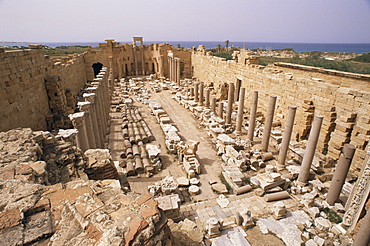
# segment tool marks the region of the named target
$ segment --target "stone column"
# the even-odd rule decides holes
[[[211,89],[207,88],[205,90],[205,107],[209,108],[210,106],[210,90]]]
[[[175,57],[173,57],[171,58],[172,64],[172,81],[170,82],[175,82],[176,80],[176,69],[175,65],[176,67],[175,61]]]
[[[288,114],[285,125],[284,130],[282,142],[280,146],[279,154],[278,159],[278,165],[277,165],[279,170],[284,169],[285,167],[286,158],[288,150],[292,132],[293,129],[295,116],[297,107],[295,106],[289,106],[288,113]]]
[[[94,127],[93,127],[95,132],[94,136],[95,136],[96,147],[101,148],[105,147],[104,146],[103,130],[100,124],[99,123],[98,118],[100,117],[99,114],[95,101],[96,95],[95,93],[84,93],[83,96],[86,99],[84,100],[91,103],[91,108],[90,113],[92,117],[92,123]]]
[[[94,132],[94,128],[92,123],[90,111],[91,103],[89,102],[78,102],[77,104],[80,110],[81,111],[85,113],[85,122],[87,135],[89,146],[90,148],[95,149],[96,149],[96,144]]]
[[[311,165],[314,157],[315,151],[319,136],[322,124],[323,118],[323,116],[321,116],[315,115],[314,118],[308,141],[306,145],[306,149],[303,158],[298,179],[298,181],[302,186],[306,184],[308,180]]]
[[[176,77],[177,85],[180,86],[180,67],[181,61],[180,63],[180,58],[178,58],[176,59],[177,65],[176,69],[177,67],[176,75],[177,75]]]
[[[256,116],[258,101],[258,91],[254,91],[252,98],[252,103],[250,113],[249,121],[248,134],[247,138],[251,141],[253,141],[254,134],[254,130],[256,122]]]
[[[212,95],[211,98],[211,112],[215,113],[216,111],[216,100],[217,100],[216,96]]]
[[[195,93],[194,98],[194,100],[195,102],[199,102],[199,84],[197,81],[194,85],[194,95]]]
[[[190,90],[190,97],[194,97],[194,87],[191,87]]]
[[[235,88],[234,83],[229,83],[228,98],[227,110],[226,117],[226,125],[230,125],[231,123],[231,118],[233,106],[234,98],[234,94]]]
[[[268,150],[270,137],[273,120],[277,96],[272,96],[271,94],[269,101],[269,105],[268,105],[266,121],[264,127],[263,135],[262,140],[262,151],[267,152]]]
[[[350,144],[345,144],[337,164],[335,170],[326,199],[329,205],[333,206],[336,201],[339,197],[341,191],[347,175],[354,155],[356,148],[354,145]]]
[[[359,230],[353,243],[353,246],[368,246],[370,243],[370,209],[368,209],[366,214],[363,220]]]
[[[242,124],[244,117],[243,115],[244,111],[244,104],[245,92],[245,88],[241,86],[239,96],[238,109],[237,113],[236,130],[236,134],[239,135],[242,133]]]
[[[199,94],[199,105],[202,106],[203,106],[204,96],[204,83],[202,82],[200,83]]]
[[[218,105],[218,117],[222,119],[223,119],[223,106],[224,106],[222,101],[220,101]]]
[[[69,117],[73,124],[74,128],[78,130],[77,139],[77,144],[80,149],[84,151],[88,150],[89,148],[88,140],[86,132],[85,124],[84,119],[84,112],[77,112],[79,113],[70,114]]]

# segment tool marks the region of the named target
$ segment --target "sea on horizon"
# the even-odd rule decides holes
[[[247,49],[255,49],[259,48],[271,50],[278,49],[291,48],[297,52],[309,52],[313,51],[330,52],[360,53],[365,53],[370,52],[370,43],[300,43],[289,43],[267,42],[237,42],[229,41],[229,47],[233,46],[236,47],[244,48],[244,44]],[[167,43],[172,45],[177,48],[178,46],[188,48],[197,47],[200,45],[204,45],[208,49],[215,48],[219,45],[225,47],[225,41],[144,41],[144,44],[161,43]],[[54,48],[58,46],[73,46],[77,45],[86,46],[90,46],[97,47],[101,42],[36,42],[37,43],[48,46]],[[35,42],[4,42],[0,42],[0,46],[29,46],[27,45]],[[132,41],[115,41],[122,44],[125,43],[132,43]]]

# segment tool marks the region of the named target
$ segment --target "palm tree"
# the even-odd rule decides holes
[[[229,44],[229,40],[226,40],[225,43],[226,48],[228,51]]]

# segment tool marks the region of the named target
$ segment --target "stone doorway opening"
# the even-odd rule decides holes
[[[96,63],[95,62],[92,66],[94,73],[94,77],[96,77],[99,73],[103,66],[104,65],[99,62]]]

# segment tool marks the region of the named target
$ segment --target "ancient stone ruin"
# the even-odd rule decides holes
[[[88,49],[85,53],[59,57],[44,56],[41,45],[30,45],[29,49],[16,51],[0,51],[0,245],[268,245],[368,245],[370,241],[370,181],[370,76],[286,63],[263,66],[257,65],[258,57],[243,49],[233,53],[234,61],[213,56],[202,46],[190,49],[174,47],[168,44],[144,44],[142,37],[134,37],[132,44],[119,44],[111,40],[101,43],[98,50]]]

